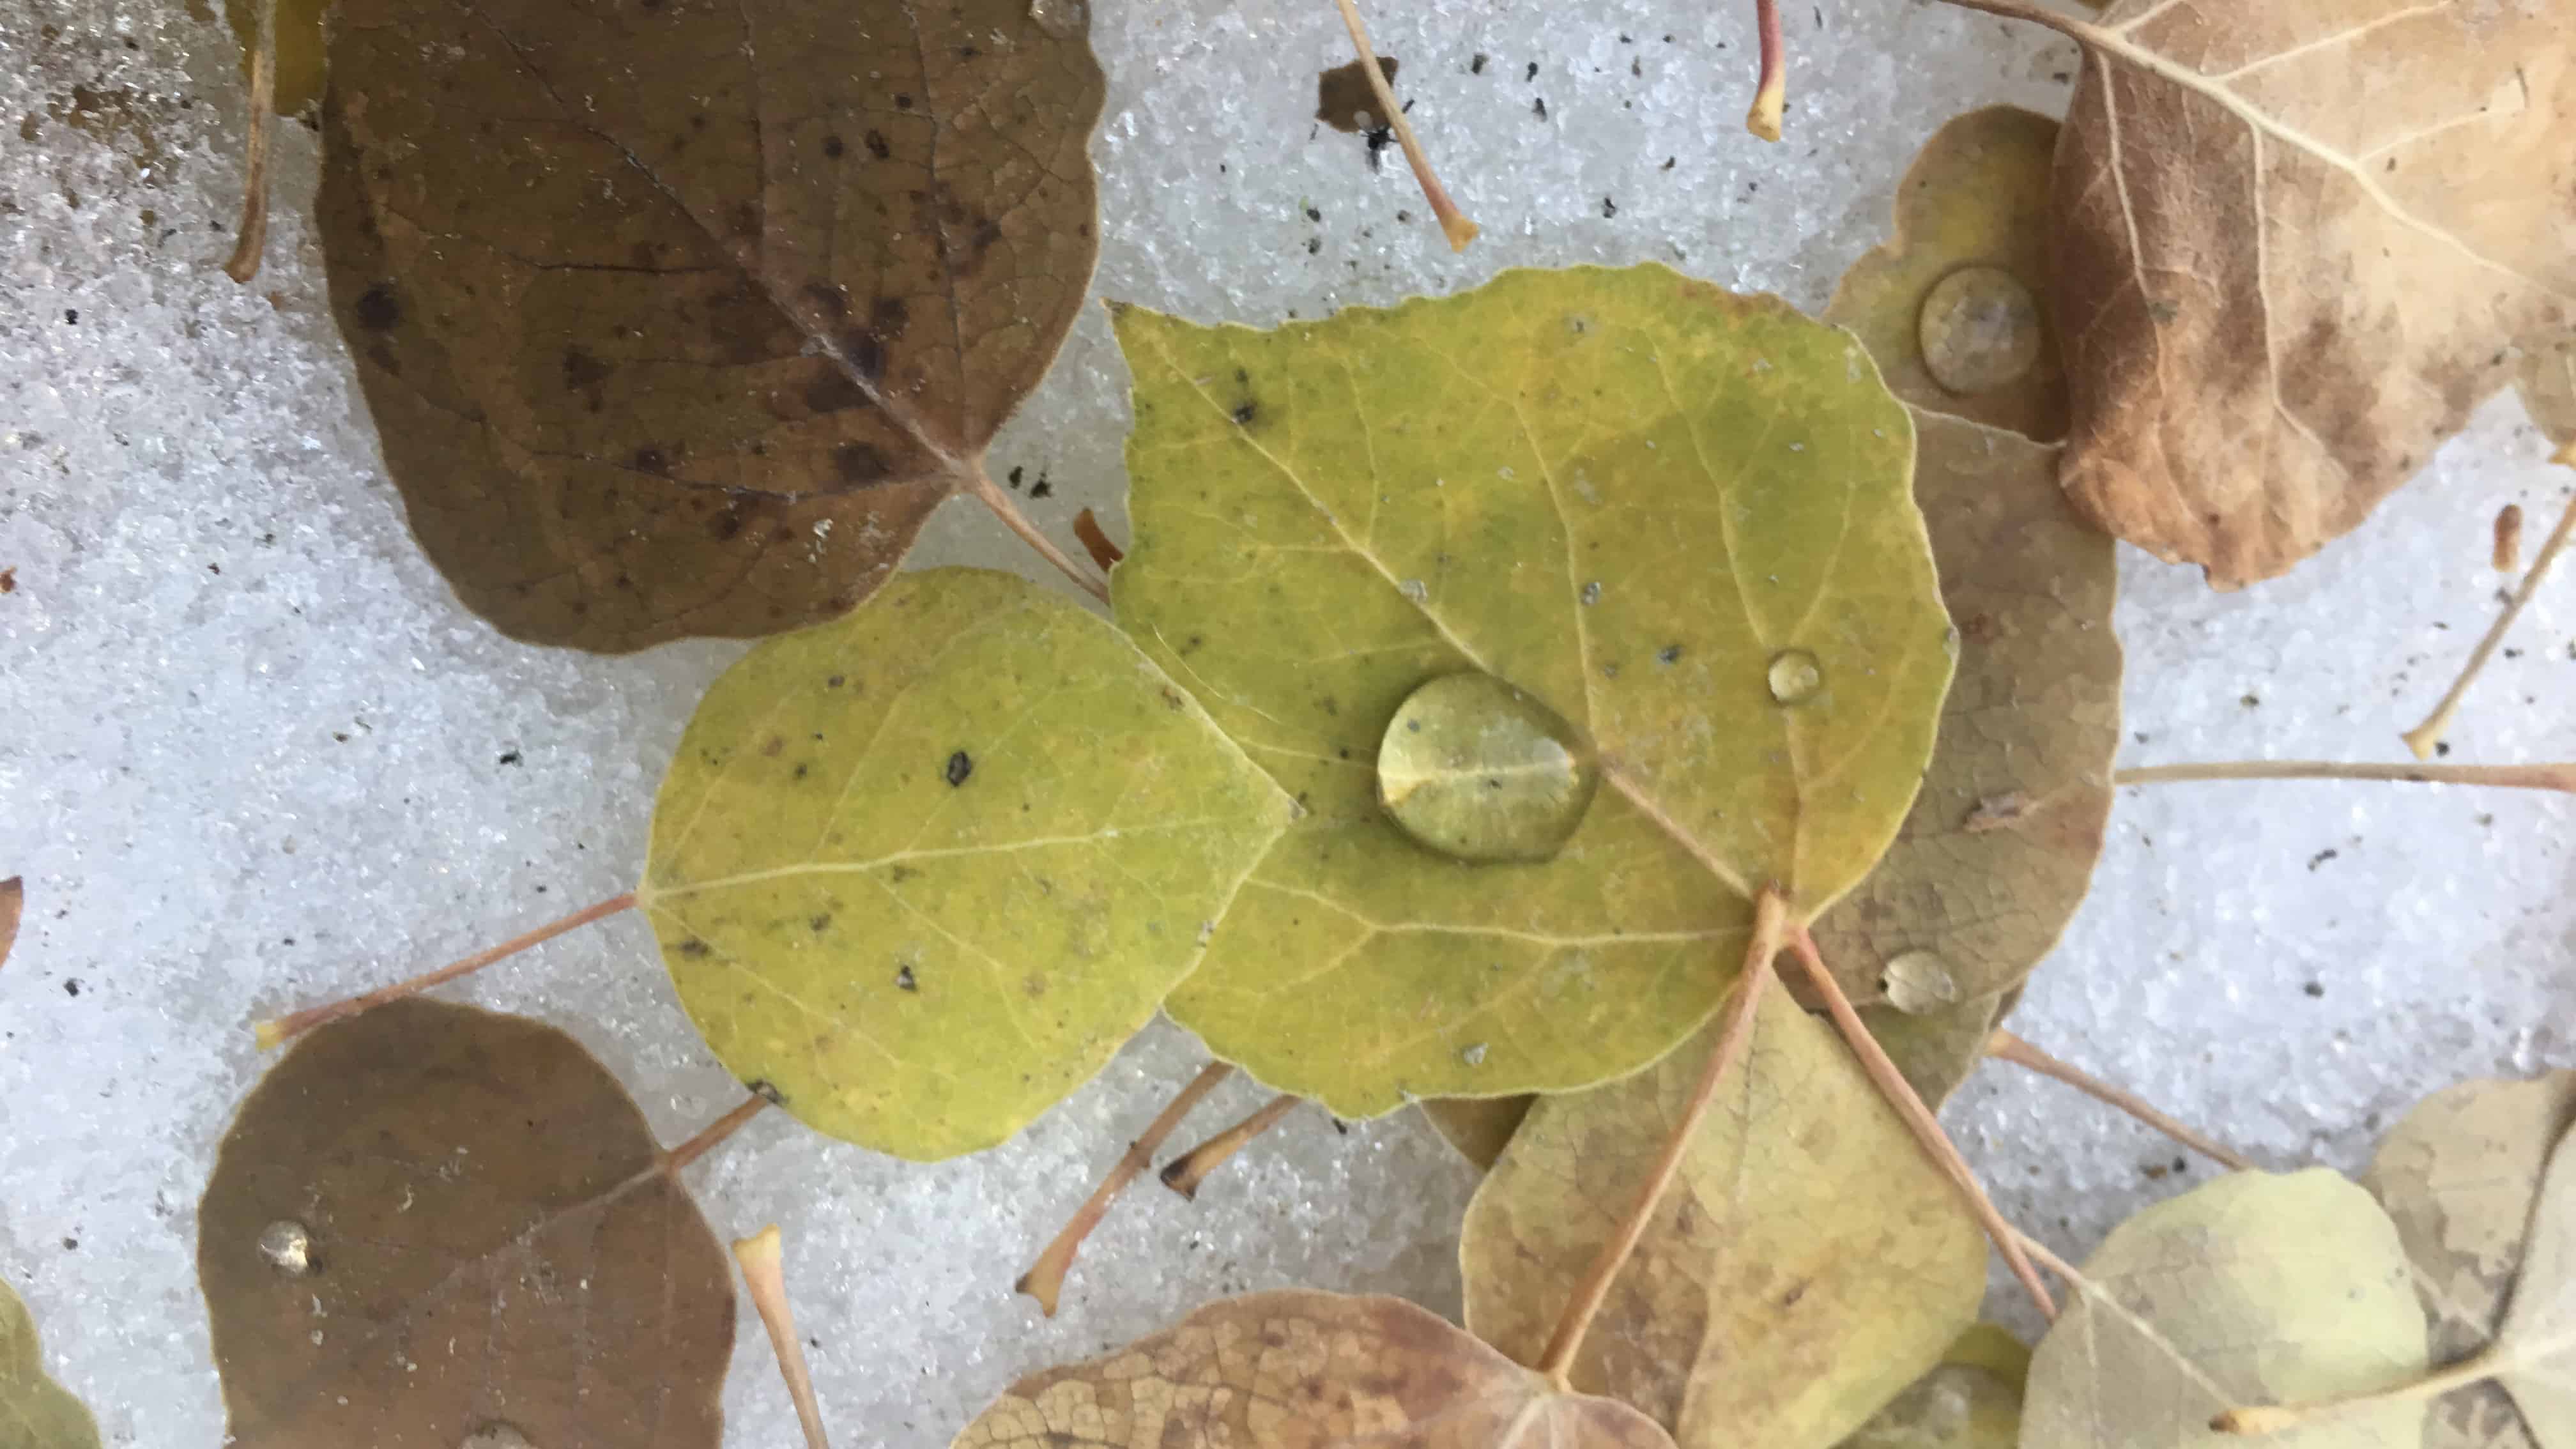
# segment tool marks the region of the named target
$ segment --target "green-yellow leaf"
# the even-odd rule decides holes
[[[1748,1052],[1721,1082],[1711,1111],[1571,1367],[1576,1387],[1626,1400],[1668,1426],[1683,1449],[1759,1444],[1768,1449],[1820,1449],[1850,1432],[1934,1362],[1975,1317],[1985,1289],[1987,1248],[1978,1226],[1828,1026],[1774,992],[1760,1003]],[[1637,1187],[1669,1140],[1706,1062],[1706,1032],[1642,1074],[1589,1092],[1541,1098],[1471,1202],[1461,1240],[1469,1329],[1526,1363],[1543,1349],[1572,1289],[1625,1216]]]
[[[1843,1441],[1842,1449],[2017,1449],[2021,1399],[2031,1351],[2005,1329],[1982,1322],[1965,1331],[1943,1355],[1943,1359]]]
[[[999,1143],[1095,1072],[1194,964],[1204,935],[1293,807],[1176,686],[1107,623],[1010,574],[944,568],[900,577],[848,618],[761,644],[719,679],[696,710],[658,797],[639,904],[649,913],[684,1006],[726,1067],[773,1090],[790,1113],[819,1130],[910,1159],[940,1158]]]
[[[1896,830],[1921,774],[1951,657],[1921,519],[1910,501],[1911,425],[1855,342],[1767,298],[1745,298],[1651,266],[1507,273],[1473,292],[1259,332],[1121,309],[1116,328],[1137,380],[1130,462],[1134,547],[1112,577],[1118,620],[1307,811],[1256,868],[1171,1014],[1267,1083],[1366,1116],[1423,1096],[1491,1096],[1588,1086],[1649,1064],[1708,1017],[1740,960],[1753,891],[1774,883],[1804,922],[1859,880]],[[1425,847],[1386,813],[1375,766],[1399,704],[1432,679],[1490,674],[1560,718],[1600,784],[1562,851],[1544,863],[1470,863]]]
[[[2327,1169],[2288,1174],[2235,1173],[2142,1211],[2114,1231],[2083,1267],[2084,1282],[2033,1354],[2023,1413],[2022,1449],[2215,1449],[2252,1442],[2208,1427],[2213,1416],[2240,1406],[2312,1402],[2388,1388],[2422,1377],[2426,1363],[2425,1331],[2396,1229],[2367,1192]],[[2366,1407],[2262,1438],[2268,1449],[2411,1449],[2421,1443],[2423,1405],[2417,1402]]]
[[[101,1442],[96,1425],[87,1408],[45,1373],[35,1323],[21,1299],[4,1283],[0,1283],[0,1449],[96,1449]]]

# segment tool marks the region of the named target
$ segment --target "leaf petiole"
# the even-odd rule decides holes
[[[802,1345],[796,1333],[784,1281],[780,1231],[773,1223],[751,1237],[735,1240],[731,1246],[748,1292],[768,1334],[795,1407],[808,1449],[830,1449]]]
[[[2116,770],[2111,779],[2115,786],[2209,781],[2324,779],[2475,785],[2553,790],[2576,794],[2576,762],[2517,765],[2406,765],[2312,761],[2250,761],[2170,764]]]
[[[1479,226],[1463,214],[1445,192],[1384,75],[1354,0],[1335,0],[1359,58],[1361,71],[1371,86],[1386,125],[1393,129],[1410,167],[1454,252],[1463,252],[1480,232]]]
[[[2391,1388],[2297,1405],[2246,1406],[2229,1409],[2211,1418],[2209,1427],[2216,1431],[2243,1436],[2268,1435],[2318,1423],[2349,1411],[2425,1400],[2493,1378],[2498,1371],[2497,1352],[2493,1347],[2413,1381]]]
[[[1782,30],[1776,0],[1755,0],[1759,46],[1759,76],[1756,96],[1746,116],[1746,129],[1764,141],[1778,142],[1782,135],[1785,100],[1785,62]]]
[[[2502,613],[2492,623],[2448,691],[2426,719],[2402,737],[2419,759],[2431,758],[2450,725],[2465,694],[2546,577],[2556,557],[2576,529],[2576,500],[2572,498]],[[2554,454],[2551,461],[2576,469],[2576,442],[2571,442]]]
[[[978,462],[964,470],[968,490],[1021,539],[1097,601],[1105,605],[1111,600],[1105,582],[1079,564],[1021,512],[1015,502]]]
[[[1151,1165],[1152,1156],[1194,1107],[1234,1070],[1222,1061],[1208,1063],[1152,1120],[1029,1268],[1014,1284],[1014,1291],[1036,1298],[1045,1317],[1054,1317],[1065,1277],[1084,1240],[1105,1215],[1110,1204],[1124,1188]]]
[[[1267,1132],[1304,1100],[1297,1095],[1280,1093],[1250,1115],[1166,1164],[1159,1174],[1160,1182],[1184,1198],[1193,1199],[1206,1178],[1252,1141]]]
[[[275,76],[277,65],[276,0],[259,0],[250,69],[244,192],[235,248],[223,269],[237,283],[248,285],[260,268],[265,245],[269,205],[269,161],[274,123]]]
[[[2066,1084],[2124,1112],[2175,1141],[2236,1171],[2254,1171],[2256,1164],[2166,1114],[2133,1093],[2100,1080],[2038,1048],[2008,1030],[1997,1028],[1986,1043],[1985,1054]]]

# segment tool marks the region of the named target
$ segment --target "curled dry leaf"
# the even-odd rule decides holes
[[[2033,1353],[2023,1410],[2022,1449],[2206,1449],[2249,1442],[2211,1429],[2212,1416],[2241,1405],[2308,1402],[2392,1387],[2422,1376],[2426,1362],[2424,1327],[2396,1230],[2367,1192],[2327,1169],[2288,1174],[2235,1173],[2144,1210],[2114,1230],[2084,1266],[2079,1290]],[[2344,1414],[2261,1441],[2301,1449],[2411,1449],[2420,1442],[2421,1404],[2403,1404]]]
[[[2167,559],[2200,563],[2220,588],[2278,574],[2357,524],[2511,375],[2512,353],[2576,331],[2576,251],[2566,230],[2576,161],[2576,27],[2563,0],[2296,1],[2255,6],[2122,0],[2090,24],[2015,1],[1970,0],[1976,7],[2045,20],[2084,43],[2088,55],[2058,153],[2056,289],[2074,412],[2062,482],[2080,505],[2113,532]]]
[[[1892,391],[1917,408],[1948,413],[2050,442],[2066,433],[2066,396],[2055,328],[2050,324],[2049,187],[2059,123],[2016,107],[1993,106],[1950,119],[1925,143],[1898,187],[1893,238],[1859,259],[1843,276],[1822,320],[1850,328],[1866,346]]]
[[[197,1257],[233,1444],[241,1449],[446,1449],[472,1442],[638,1449],[715,1449],[722,1437],[719,1392],[734,1336],[735,1305],[726,1255],[660,1153],[637,1107],[605,1069],[566,1034],[528,1020],[411,998],[314,1030],[268,1073],[235,1116],[198,1211]]]
[[[2022,1395],[2031,1351],[2004,1329],[1981,1322],[1960,1335],[1936,1365],[1844,1440],[1840,1449],[2017,1449]]]
[[[1192,967],[1204,937],[1293,806],[1126,637],[1092,614],[1013,575],[964,568],[906,574],[846,619],[759,644],[711,687],[688,726],[656,802],[648,860],[635,900],[650,918],[684,1007],[725,1066],[816,1129],[909,1159],[941,1158],[1001,1142],[1101,1067]]]
[[[1118,620],[1306,810],[1253,874],[1169,1011],[1229,1061],[1348,1117],[1388,1111],[1411,1098],[1572,1089],[1631,1072],[1661,1055],[1712,1013],[1743,951],[1754,889],[1773,881],[1804,920],[1867,872],[1913,799],[1950,662],[1928,551],[1909,492],[1910,426],[1856,343],[1768,298],[1742,298],[1651,266],[1506,273],[1474,292],[1278,328],[1201,327],[1129,307],[1115,321],[1136,378],[1131,550],[1112,580]],[[1487,781],[1501,801],[1542,785],[1581,817],[1545,863],[1489,863],[1542,837],[1519,809],[1496,811],[1480,864],[1425,846],[1401,818],[1422,796],[1384,803],[1377,764],[1402,707],[1426,684],[1481,674],[1515,755],[1481,760],[1464,713],[1433,712],[1429,726],[1457,725],[1452,785]],[[1472,811],[1422,822],[1444,840],[1472,828]]]
[[[102,1439],[87,1407],[45,1373],[38,1335],[32,1316],[15,1292],[5,1283],[0,1283],[0,1449],[98,1449]]]
[[[1847,993],[1857,1001],[1988,999],[2018,984],[2055,944],[2082,900],[2100,855],[2111,801],[2110,769],[2119,744],[2122,654],[2111,620],[2116,591],[2114,545],[2075,514],[2051,480],[2056,452],[2005,431],[1918,410],[1917,497],[1929,527],[1947,608],[1959,635],[1958,672],[1946,699],[1930,768],[1895,843],[1874,870],[1818,922],[1813,932]]]
[[[1614,1401],[1556,1391],[1543,1378],[1417,1306],[1396,1299],[1289,1290],[1225,1300],[1200,1309],[1179,1324],[1086,1364],[1042,1371],[1018,1382],[953,1441],[957,1449],[1454,1449],[1671,1449],[1672,1440],[1638,1412]]]
[[[1737,1445],[1826,1446],[1852,1430],[1931,1364],[1974,1319],[1985,1290],[1987,1253],[1980,1229],[1829,1027],[1774,992],[1760,1002],[1747,1055],[1720,1080],[1716,1101],[1570,1369],[1575,1386],[1632,1403],[1668,1427],[1683,1449]],[[1617,1228],[1677,1123],[1713,1045],[1706,1031],[1642,1074],[1585,1092],[1541,1098],[1470,1203],[1460,1242],[1469,1329],[1516,1358],[1532,1361],[1546,1344],[1570,1291]]]
[[[2576,1072],[2560,1071],[2529,1081],[2477,1080],[2456,1085],[2429,1096],[2387,1133],[2363,1179],[2389,1213],[2416,1271],[2415,1281],[2432,1325],[2432,1355],[2440,1363],[2466,1358],[2485,1348],[2504,1324],[2507,1301],[2518,1301],[2545,1171],[2576,1118]],[[2534,1441],[2503,1384],[2485,1383],[2454,1391],[2434,1403],[2427,1426],[2427,1449],[2531,1449]],[[2536,1296],[2568,1292],[2564,1279]]]
[[[339,0],[332,29],[320,218],[334,303],[416,534],[466,604],[516,638],[627,651],[679,636],[769,634],[846,611],[886,578],[938,502],[961,488],[988,493],[981,450],[1052,360],[1085,291],[1096,251],[1094,179],[1085,149],[1104,91],[1077,3],[884,0],[820,7],[769,0],[596,9],[533,5],[478,10],[434,0]]]

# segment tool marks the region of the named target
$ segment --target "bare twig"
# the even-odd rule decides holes
[[[1785,104],[1785,58],[1781,25],[1776,0],[1755,0],[1759,43],[1760,68],[1757,93],[1745,119],[1748,131],[1764,141],[1776,142],[1781,139]]]
[[[2008,1030],[1997,1028],[1987,1042],[1985,1053],[2066,1084],[2130,1115],[2181,1144],[2236,1171],[2254,1170],[2256,1164],[2174,1119],[2132,1093],[2094,1077],[2036,1047]]]
[[[1462,214],[1443,189],[1382,70],[1354,0],[1335,0],[1361,63],[1359,68],[1369,83],[1387,126],[1392,128],[1417,181],[1454,252],[1463,252],[1479,233],[1480,227]]]
[[[1109,602],[1108,588],[1099,576],[1085,569],[1022,513],[1013,499],[980,464],[974,464],[966,479],[968,490],[983,503],[1010,529],[1073,582],[1104,604]]]
[[[257,1048],[266,1051],[314,1028],[451,981],[582,926],[632,907],[636,899],[629,891],[609,898],[514,938],[427,973],[357,996],[255,1024]]]
[[[766,1097],[755,1093],[728,1113],[677,1146],[661,1153],[660,1164],[664,1172],[677,1173],[726,1140],[770,1104]]]
[[[1774,959],[1783,943],[1786,926],[1785,904],[1776,892],[1767,888],[1756,898],[1752,937],[1716,1041],[1694,1090],[1652,1170],[1641,1185],[1617,1232],[1602,1247],[1569,1298],[1536,1369],[1562,1387],[1567,1386],[1569,1370],[1614,1281],[1627,1262],[1677,1175],[1698,1127],[1712,1105],[1723,1076],[1743,1055],[1761,998],[1774,979]]]
[[[2430,759],[2451,725],[2463,697],[2548,574],[2556,558],[2576,527],[2576,497],[2571,499],[2503,612],[2496,618],[2445,695],[2425,721],[2401,736],[2419,759]],[[2576,442],[2570,442],[2553,456],[2552,462],[2576,468]]]
[[[238,283],[249,284],[260,268],[266,240],[270,186],[268,174],[274,115],[276,56],[276,0],[259,0],[250,72],[244,192],[235,248],[223,270]]]
[[[2045,1318],[2055,1318],[2055,1306],[2023,1248],[2021,1234],[2003,1218],[1935,1117],[1867,1029],[1821,957],[1810,933],[1801,926],[1790,937],[1790,948],[1835,1025],[1887,1101],[1895,1108],[1925,1151],[1948,1176]]]
[[[772,1224],[751,1237],[735,1240],[731,1246],[755,1307],[767,1331],[798,1416],[808,1449],[830,1449],[801,1343],[797,1335],[785,1287],[779,1229]]]
[[[1272,1128],[1304,1099],[1285,1093],[1278,1095],[1250,1115],[1166,1164],[1159,1174],[1161,1183],[1186,1199],[1192,1199],[1206,1178],[1246,1145]]]
[[[1107,573],[1123,560],[1124,552],[1109,538],[1090,508],[1086,507],[1077,512],[1072,524],[1073,532],[1102,572]]]
[[[2325,779],[2456,784],[2556,790],[2576,794],[2576,762],[2521,765],[2397,765],[2319,761],[2257,761],[2190,763],[2128,768],[2113,772],[2114,785],[2220,781]]]
[[[1014,1286],[1014,1290],[1037,1299],[1045,1316],[1054,1316],[1065,1277],[1083,1241],[1104,1216],[1109,1205],[1126,1186],[1150,1167],[1152,1156],[1188,1113],[1233,1071],[1227,1063],[1211,1062],[1183,1087],[1133,1142],[1092,1193]]]

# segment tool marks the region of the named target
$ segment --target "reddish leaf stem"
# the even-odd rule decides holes
[[[1124,553],[1109,537],[1099,523],[1092,510],[1086,507],[1076,513],[1072,526],[1073,532],[1102,572],[1107,573],[1123,560]]]
[[[1014,1291],[1036,1298],[1044,1315],[1051,1318],[1056,1310],[1063,1284],[1080,1246],[1105,1215],[1110,1204],[1126,1186],[1150,1167],[1152,1157],[1188,1113],[1232,1072],[1230,1064],[1212,1061],[1181,1089],[1136,1139],[1027,1271],[1014,1283]]]
[[[1775,890],[1765,888],[1756,898],[1752,937],[1716,1041],[1700,1077],[1658,1159],[1639,1189],[1616,1233],[1603,1246],[1570,1297],[1535,1370],[1570,1391],[1569,1370],[1592,1323],[1679,1172],[1698,1127],[1713,1104],[1721,1079],[1745,1052],[1760,1000],[1774,978],[1774,962],[1787,930],[1785,903]]]
[[[636,903],[632,891],[608,898],[514,938],[427,973],[357,996],[255,1024],[257,1047],[264,1051],[282,1044],[314,1028],[451,981],[592,922],[632,907]]]
[[[250,69],[244,192],[235,248],[223,269],[237,283],[248,284],[259,271],[265,246],[269,206],[271,134],[273,130],[276,59],[276,0],[259,0]]]
[[[1757,93],[1745,119],[1748,131],[1764,141],[1775,142],[1781,140],[1785,106],[1785,63],[1783,35],[1776,0],[1755,0],[1759,46],[1759,77]]]
[[[1933,1114],[1870,1033],[1823,960],[1810,934],[1802,925],[1790,936],[1791,949],[1836,1027],[1886,1099],[1895,1108],[1926,1153],[1947,1174],[2044,1317],[2053,1321],[2056,1307],[2023,1248],[2021,1235],[1999,1212]]]
[[[968,491],[987,506],[1005,525],[1067,577],[1104,605],[1110,601],[1107,586],[1097,575],[1085,569],[1024,515],[1009,494],[978,463],[971,465],[966,479]]]
[[[729,1112],[677,1146],[666,1150],[661,1155],[660,1164],[664,1172],[674,1174],[686,1168],[732,1135],[770,1104],[766,1098],[755,1093]]]
[[[2556,558],[2576,528],[2576,497],[2571,499],[2502,613],[2495,619],[2442,699],[2422,723],[2401,735],[2418,759],[2431,759],[2451,725],[2464,696],[2548,574]],[[2576,469],[2576,442],[2569,443],[2554,454],[2552,461]]]
[[[735,1240],[731,1247],[755,1307],[765,1327],[794,1404],[808,1449],[830,1449],[801,1342],[796,1333],[785,1286],[779,1228],[772,1224],[751,1237]]]
[[[2458,784],[2554,790],[2576,794],[2576,762],[2517,765],[2404,765],[2315,761],[2257,761],[2190,763],[2128,768],[2113,772],[2114,785],[2247,780],[2343,779],[2350,780]]]
[[[1385,124],[1393,129],[1409,165],[1453,252],[1463,252],[1481,231],[1477,224],[1463,215],[1444,190],[1382,70],[1354,0],[1335,0],[1360,61],[1360,70],[1370,84]]]
[[[2007,1030],[1997,1028],[1987,1042],[1986,1054],[2066,1084],[2126,1113],[2182,1145],[2237,1171],[2255,1170],[2255,1163],[2160,1111],[2135,1094],[2094,1077],[2040,1049]]]
[[[1296,1095],[1280,1093],[1250,1115],[1166,1164],[1158,1178],[1166,1187],[1190,1200],[1207,1177],[1249,1143],[1268,1131],[1304,1100]]]

